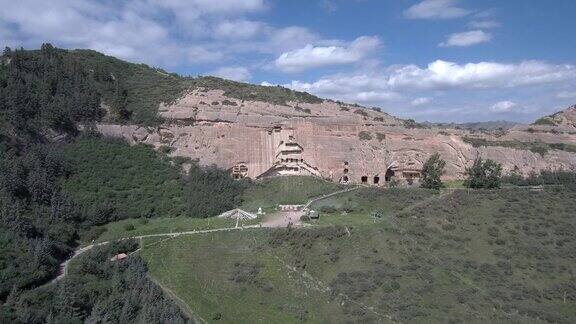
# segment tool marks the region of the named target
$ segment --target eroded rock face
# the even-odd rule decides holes
[[[576,154],[553,149],[543,156],[532,151],[493,146],[476,148],[463,141],[463,136],[472,136],[501,141],[540,141],[550,143],[576,143],[576,129],[571,130],[569,123],[563,120],[562,129],[553,132],[549,126],[518,126],[503,135],[473,134],[463,130],[411,129],[404,127],[403,121],[384,113],[355,106],[328,101],[319,104],[289,103],[285,105],[276,105],[263,102],[242,101],[224,96],[222,91],[204,91],[196,89],[190,92],[173,105],[160,107],[160,115],[168,121],[159,128],[103,124],[98,127],[104,135],[121,136],[133,143],[142,142],[158,147],[167,146],[172,148],[172,155],[189,157],[203,165],[215,165],[252,178],[257,178],[264,175],[293,174],[312,174],[336,181],[384,183],[392,174],[396,176],[418,171],[431,154],[437,152],[447,161],[445,179],[460,179],[464,177],[466,168],[478,156],[495,160],[503,164],[505,172],[515,170],[524,174],[545,169],[576,169]]]

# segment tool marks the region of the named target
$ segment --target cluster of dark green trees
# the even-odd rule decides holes
[[[89,51],[63,51],[45,43],[40,50],[30,51],[5,49],[0,59],[0,286],[1,322],[76,322],[92,318],[96,322],[121,322],[130,317],[133,322],[172,322],[154,317],[158,310],[166,318],[173,318],[153,307],[161,294],[148,280],[143,288],[136,283],[145,275],[145,268],[137,261],[122,269],[101,269],[93,265],[81,268],[77,282],[99,278],[99,290],[75,301],[61,300],[58,307],[44,307],[58,294],[71,294],[82,290],[77,283],[60,285],[52,290],[33,289],[44,284],[56,275],[59,263],[69,255],[76,246],[79,232],[120,218],[188,215],[192,217],[208,217],[230,208],[238,203],[245,184],[232,181],[222,170],[193,166],[188,177],[183,176],[177,162],[145,146],[132,147],[122,142],[101,138],[93,132],[95,123],[107,117],[119,122],[138,119],[144,122],[148,113],[155,117],[153,110],[136,110],[137,94],[153,87],[151,80],[163,79],[166,87],[176,78],[142,66],[126,63]],[[140,296],[143,291],[149,292],[154,298],[125,305],[126,296]],[[177,94],[178,88],[171,95],[148,93],[148,97],[155,96],[150,106]],[[142,74],[146,84],[136,81]],[[140,310],[134,310],[135,305],[146,305]],[[123,289],[112,294],[116,285]],[[41,311],[35,311],[31,305],[37,305]],[[103,103],[110,107],[108,116]],[[114,300],[102,301],[112,295]]]
[[[6,299],[6,304],[0,307],[0,323],[162,323],[186,323],[187,319],[173,302],[164,295],[160,288],[148,278],[145,264],[136,254],[120,262],[109,262],[110,258],[118,253],[133,251],[139,246],[137,241],[121,241],[103,247],[99,247],[85,253],[77,259],[65,278],[53,284],[47,285],[32,291],[13,289]]]
[[[502,166],[496,162],[489,159],[484,160],[478,156],[471,167],[466,169],[468,176],[464,183],[466,187],[479,189],[481,188],[488,189],[499,188],[501,184],[502,170]],[[438,190],[444,186],[441,179],[446,163],[445,161],[441,159],[439,154],[435,153],[423,164],[421,187]]]
[[[533,173],[525,177],[514,171],[509,175],[503,177],[501,164],[489,159],[484,160],[478,156],[470,168],[465,169],[468,176],[464,183],[465,187],[479,189],[489,189],[500,188],[502,183],[506,183],[518,186],[553,185],[561,185],[570,189],[576,188],[576,173],[571,171],[557,170],[553,171],[549,170],[545,170],[538,173]],[[421,187],[438,190],[444,186],[441,179],[446,163],[445,161],[441,159],[439,154],[435,153],[424,163],[422,173]]]
[[[70,173],[69,166],[55,145],[49,143],[52,137],[75,137],[79,133],[78,123],[89,125],[101,118],[105,112],[100,109],[100,100],[92,80],[86,76],[90,73],[79,64],[64,61],[50,45],[43,45],[41,50],[34,52],[5,50],[1,59],[0,70],[0,241],[0,299],[4,299],[13,287],[22,288],[33,287],[45,281],[54,274],[58,261],[70,252],[74,244],[76,225],[82,218],[77,207],[62,190],[62,182]]]

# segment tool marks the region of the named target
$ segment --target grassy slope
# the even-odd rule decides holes
[[[339,185],[310,177],[281,177],[262,180],[249,187],[242,197],[244,210],[256,212],[260,206],[267,211],[271,211],[279,204],[304,204],[311,198],[336,191],[340,189]],[[114,239],[131,236],[174,232],[235,226],[235,221],[210,218],[206,219],[191,218],[183,216],[171,218],[170,213],[157,213],[159,217],[146,220],[145,224],[143,220],[128,219],[112,222],[83,233],[81,242],[89,242],[93,239],[99,242]],[[114,167],[85,155],[84,160],[90,161],[91,168],[82,167],[96,179],[110,184],[114,172]],[[83,181],[82,186],[73,186],[77,180],[73,179],[67,185],[74,194],[83,193],[100,203],[98,193],[102,194],[102,189],[97,190],[98,184],[87,186]],[[126,201],[115,198],[117,190],[106,189],[113,192],[105,195],[111,199],[118,200],[128,207],[134,204],[139,208],[146,208],[147,200]],[[96,166],[104,168],[111,167],[105,175],[101,172],[93,170]],[[129,223],[136,228],[132,230],[125,229]],[[256,223],[260,220],[256,220],[243,223],[247,225]],[[147,190],[147,186],[141,186],[140,190]],[[92,183],[89,178],[84,180],[87,183]],[[126,183],[134,183],[135,178]],[[104,156],[99,157],[103,159],[108,159]],[[114,149],[109,152],[113,155]],[[86,153],[90,155],[94,153]],[[90,200],[89,204],[93,204]]]
[[[262,243],[267,241],[267,233],[260,229],[254,229],[236,233],[191,236],[166,242],[143,250],[142,255],[147,261],[151,274],[185,301],[193,311],[206,320],[211,321],[221,313],[223,323],[280,323],[299,322],[302,317],[315,322],[329,321],[331,313],[338,308],[338,304],[330,302],[322,292],[312,287],[313,283],[292,271]],[[248,270],[239,270],[256,266],[263,266],[255,275]]]
[[[331,197],[319,201],[311,205],[311,209],[322,210],[324,206],[330,206],[337,210],[336,214],[339,214],[342,210],[346,210],[349,216],[356,216],[369,215],[374,211],[381,211],[386,215],[396,213],[402,209],[416,202],[435,196],[438,192],[431,190],[426,190],[420,189],[416,190],[406,189],[391,189],[369,188],[367,187]]]
[[[339,190],[341,187],[337,184],[310,177],[303,177],[280,177],[265,179],[258,181],[244,193],[243,200],[243,208],[249,211],[256,211],[260,207],[267,211],[274,209],[279,204],[305,204],[309,199]]]
[[[131,63],[90,50],[75,50],[71,51],[63,51],[63,54],[85,66],[87,66],[97,74],[99,89],[107,104],[112,104],[117,96],[116,92],[118,85],[126,91],[126,109],[133,113],[129,122],[139,124],[155,125],[161,121],[157,114],[160,103],[170,103],[182,96],[187,90],[201,87],[208,90],[216,89],[225,91],[226,96],[243,100],[254,100],[280,104],[290,101],[313,103],[319,103],[323,100],[308,93],[296,91],[282,87],[268,87],[232,81],[214,77],[200,77],[196,78],[184,77],[142,64]]]
[[[193,310],[209,320],[217,313],[222,313],[225,322],[297,321],[302,312],[309,321],[346,322],[387,321],[389,315],[394,321],[410,322],[487,321],[546,322],[573,322],[576,318],[576,292],[573,269],[576,259],[576,220],[573,213],[576,208],[576,192],[562,191],[532,192],[518,189],[495,191],[458,191],[405,212],[402,217],[386,217],[378,223],[350,227],[351,235],[335,235],[336,227],[325,227],[287,232],[283,231],[266,232],[258,230],[235,233],[188,237],[167,241],[145,250],[143,255],[150,265],[151,274],[170,287],[190,305]],[[249,280],[238,283],[229,278],[236,278],[237,262],[263,265]],[[329,292],[316,290],[313,283],[332,288]],[[283,268],[283,263],[299,270],[295,273]],[[273,287],[268,293],[262,288],[269,285]]]
[[[172,217],[168,218],[134,219],[128,219],[110,223],[84,234],[80,241],[88,244],[93,238],[97,242],[101,242],[134,236],[167,233],[185,232],[188,231],[235,227],[237,221],[229,219],[209,218]],[[238,225],[250,225],[258,223],[260,219],[244,221]],[[91,236],[93,233],[102,233],[96,237]],[[133,230],[130,225],[134,226]]]

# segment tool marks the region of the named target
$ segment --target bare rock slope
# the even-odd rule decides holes
[[[123,137],[134,143],[140,142],[150,144],[158,148],[164,146],[169,147],[172,155],[188,157],[204,165],[214,165],[229,170],[236,177],[258,178],[266,176],[298,174],[313,175],[342,182],[381,184],[395,177],[410,179],[418,176],[424,162],[431,154],[438,152],[447,162],[445,179],[459,179],[464,177],[466,169],[477,156],[502,162],[505,172],[516,171],[524,174],[545,169],[576,169],[576,154],[573,150],[576,143],[576,106],[549,117],[553,121],[537,125],[518,125],[507,131],[486,133],[454,129],[420,128],[418,124],[396,118],[380,111],[327,100],[317,103],[288,102],[284,104],[236,99],[225,95],[225,91],[197,88],[189,91],[173,104],[160,106],[159,113],[167,121],[159,127],[143,127],[132,125],[100,124],[99,129],[103,134]]]

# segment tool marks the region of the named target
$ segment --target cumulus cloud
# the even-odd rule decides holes
[[[482,88],[512,87],[550,83],[576,78],[576,68],[571,65],[555,65],[539,61],[526,61],[516,64],[510,64],[491,62],[468,63],[462,65],[441,60],[437,60],[429,64],[426,68],[410,65],[393,68],[383,76],[383,81],[387,86],[395,88],[405,88],[438,89],[465,88],[469,89]]]
[[[249,19],[247,15],[268,9],[266,0],[169,0],[163,1],[155,0],[105,1],[86,0],[66,1],[23,0],[15,1],[0,0],[0,42],[6,46],[34,48],[45,42],[50,42],[57,46],[67,48],[91,48],[126,60],[168,67],[189,64],[213,64],[231,59],[247,53],[261,53],[278,55],[283,52],[294,50],[307,44],[319,42],[320,37],[306,28],[298,26],[272,27],[265,23]]]
[[[250,72],[247,68],[243,67],[222,67],[209,74],[223,78],[241,82],[250,80],[252,76]]]
[[[293,50],[307,44],[314,43],[320,40],[320,37],[308,29],[304,27],[298,26],[289,26],[287,27],[279,28],[272,31],[270,35],[270,40],[266,46],[270,46],[272,50]]]
[[[223,21],[217,24],[214,29],[214,34],[216,38],[235,39],[245,39],[252,38],[258,35],[262,30],[266,28],[266,25],[260,22],[241,19],[242,20],[229,20]]]
[[[417,98],[411,101],[411,105],[415,107],[416,107],[428,104],[429,103],[432,101],[431,98],[423,97],[419,97],[421,98]]]
[[[500,26],[500,23],[494,20],[474,20],[470,22],[469,21],[468,25],[470,28],[479,29],[489,29],[496,28]]]
[[[576,90],[574,91],[562,91],[558,93],[557,93],[556,97],[560,99],[569,99],[576,98]]]
[[[509,112],[514,109],[517,105],[517,104],[511,101],[501,101],[489,107],[489,110],[496,113],[500,113]]]
[[[449,35],[446,41],[439,44],[439,46],[444,47],[455,47],[453,46],[461,47],[465,47],[491,41],[492,35],[481,30],[473,30],[464,32],[456,33]]]
[[[457,6],[458,0],[425,0],[408,8],[404,13],[405,17],[412,19],[449,19],[462,17],[468,15],[471,11],[461,8]]]
[[[413,107],[431,103],[431,99],[421,95],[427,92],[472,91],[480,91],[499,90],[503,88],[521,88],[533,85],[558,84],[565,81],[576,80],[576,67],[568,65],[555,65],[544,62],[534,61],[528,61],[512,64],[485,62],[462,64],[438,60],[423,68],[414,65],[394,66],[366,73],[348,74],[341,74],[326,76],[312,82],[294,80],[284,86],[297,90],[305,91],[329,98],[355,102],[368,103],[394,101],[402,101],[404,96],[411,95],[422,96],[410,101],[405,101],[408,107]]]
[[[362,74],[358,75],[352,75],[341,74],[323,78],[315,82],[306,82],[295,80],[283,86],[296,90],[309,92],[332,99],[343,100],[349,102],[355,102],[368,104],[386,101],[400,100],[403,97],[398,93],[379,84],[381,80],[376,77]]]
[[[378,37],[366,36],[362,36],[353,41],[347,46],[314,46],[309,44],[302,48],[281,54],[275,61],[275,66],[281,70],[287,72],[291,72],[300,71],[311,68],[332,65],[348,64],[357,62],[363,59],[379,47],[380,43]]]
[[[319,2],[319,6],[324,10],[329,13],[333,13],[334,12],[338,9],[338,5],[334,2],[329,0],[323,0]]]

